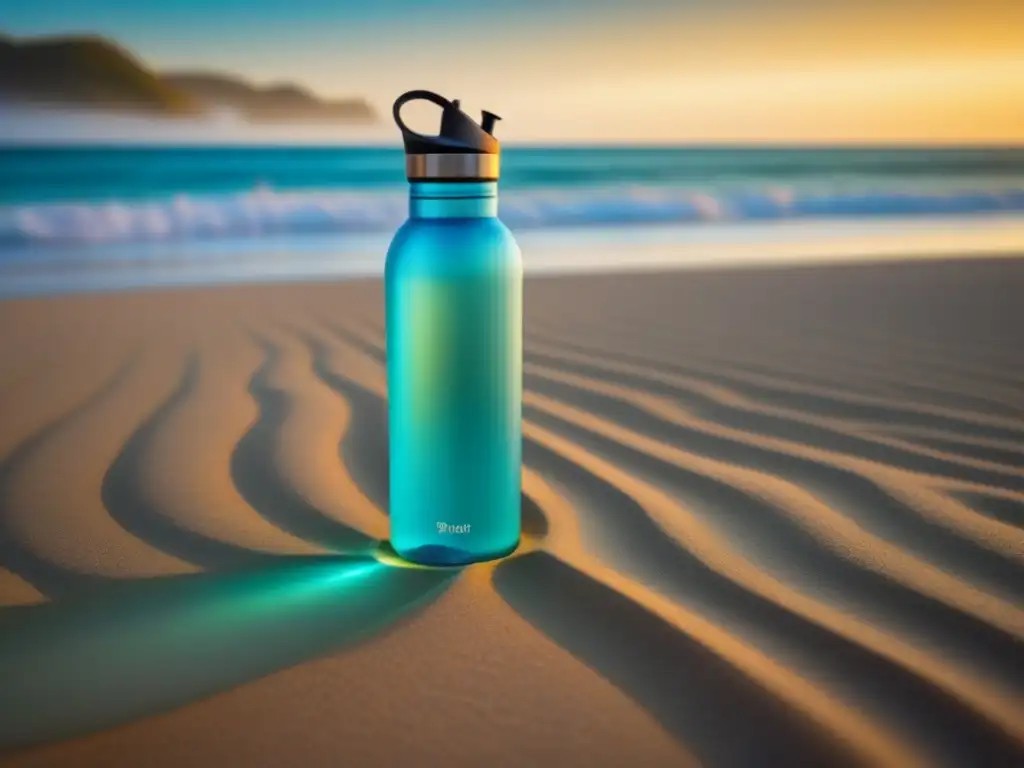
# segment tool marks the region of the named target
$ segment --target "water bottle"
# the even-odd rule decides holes
[[[497,115],[484,111],[479,126],[458,104],[431,92],[419,90],[403,94],[394,104],[393,115],[403,137],[410,190],[409,218],[396,233],[387,254],[385,274],[387,371],[389,392],[390,518],[392,548],[411,562],[432,565],[458,565],[500,558],[516,550],[521,532],[522,260],[511,231],[496,217],[500,148],[492,133]],[[442,108],[439,134],[431,137],[411,130],[401,118],[401,107],[413,100],[428,100]]]

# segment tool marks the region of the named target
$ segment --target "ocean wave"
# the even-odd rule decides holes
[[[117,201],[98,203],[49,203],[0,207],[0,245],[104,243],[257,236],[275,234],[384,232],[398,227],[407,216],[407,197],[404,191],[284,192],[260,187],[247,193],[217,196],[176,196],[162,201]],[[614,226],[805,218],[860,217],[972,214],[1024,211],[1024,188],[988,191],[929,192],[913,191],[799,193],[783,187],[713,193],[691,189],[634,186],[585,189],[514,190],[501,195],[500,216],[513,229],[600,225]]]

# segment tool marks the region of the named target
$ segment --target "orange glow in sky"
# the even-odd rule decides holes
[[[734,13],[685,18],[685,11],[653,28],[647,20],[624,21],[617,29],[582,30],[572,47],[560,47],[541,37],[527,53],[523,41],[490,46],[490,68],[445,67],[434,70],[423,59],[429,81],[463,98],[463,104],[516,115],[507,128],[522,139],[571,138],[585,141],[712,142],[830,143],[841,142],[1024,143],[1024,4],[979,3],[952,8],[941,4],[789,13],[770,15],[750,10],[745,21]]]
[[[493,0],[489,2],[397,0],[370,4],[355,0],[292,0],[287,4],[256,0],[245,4],[192,0],[130,6],[107,0],[77,6],[39,1],[9,10],[6,31],[19,35],[91,31],[115,39],[157,70],[195,69],[238,74],[259,83],[292,81],[327,97],[362,96],[386,118],[358,138],[394,140],[389,107],[398,93],[422,87],[459,99],[468,110],[488,109],[502,115],[501,139],[546,142],[1024,143],[1024,0],[675,0]],[[409,120],[425,129],[436,124],[437,115],[421,105],[410,105]],[[304,127],[303,140],[339,140],[333,128]]]

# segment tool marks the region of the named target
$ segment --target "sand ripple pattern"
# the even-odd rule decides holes
[[[509,733],[498,747],[473,746],[475,759],[501,765],[586,755],[586,764],[702,765],[1001,766],[1024,764],[1024,342],[1024,261],[531,280],[527,290],[522,547],[509,559],[444,575],[417,575],[378,607],[357,598],[359,621],[370,625],[424,603],[423,618],[395,618],[363,647],[331,656],[355,685],[370,653],[391,643],[422,665],[417,639],[440,631],[446,645],[498,621],[506,638],[471,663],[490,680],[494,703],[440,697],[433,717],[458,722],[517,722],[529,745]],[[270,573],[377,551],[388,530],[387,389],[380,283],[257,287],[0,303],[0,326],[31,329],[0,341],[5,359],[24,354],[25,364],[0,376],[0,632],[49,623],[80,605],[139,588]],[[138,745],[166,737],[154,712],[186,728],[190,710],[204,705],[229,728],[246,708],[229,708],[230,696],[189,703],[242,684],[231,696],[257,696],[265,674],[284,687],[332,646],[311,641],[312,611],[331,610],[329,601],[290,603],[287,588],[268,586],[306,638],[282,653],[228,666],[220,683],[103,715],[106,719],[36,717],[32,739],[0,726],[0,744],[15,765],[80,764],[115,747],[111,725],[121,724]],[[547,726],[560,717],[587,717],[588,701],[553,712],[513,691],[531,679],[542,691],[556,669],[587,682],[593,712],[620,712],[622,729],[601,727],[571,747]],[[402,715],[372,732],[348,734],[353,754],[402,739]],[[546,661],[497,672],[526,645]],[[244,626],[266,631],[250,595]],[[0,675],[13,649],[0,640]],[[61,740],[100,729],[91,740]]]

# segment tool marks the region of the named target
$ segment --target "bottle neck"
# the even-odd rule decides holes
[[[493,217],[497,215],[497,182],[459,182],[412,182],[410,186],[410,217],[424,219],[469,218]]]

